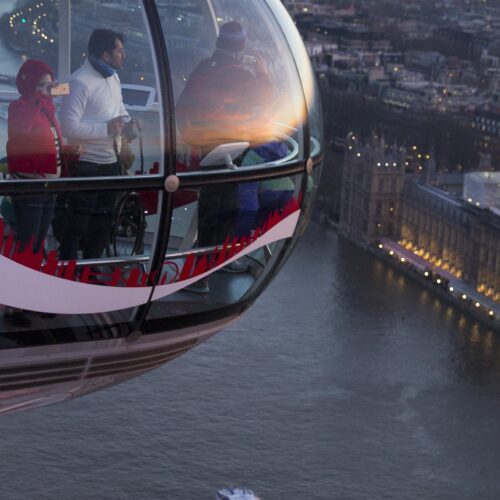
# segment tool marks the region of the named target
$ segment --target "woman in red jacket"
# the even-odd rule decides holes
[[[63,160],[63,147],[61,131],[55,113],[55,107],[52,101],[51,90],[59,85],[54,81],[52,69],[44,62],[37,60],[28,60],[21,67],[16,78],[16,84],[21,97],[9,105],[8,116],[8,129],[7,158],[9,172],[14,179],[40,179],[57,178],[66,174],[66,167]],[[31,194],[11,196],[16,219],[16,232],[20,250],[24,250],[28,245],[32,245],[33,251],[38,252],[45,238],[54,213],[55,195],[51,193],[35,193]]]

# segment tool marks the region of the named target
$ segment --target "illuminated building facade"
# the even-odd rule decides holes
[[[416,176],[404,173],[404,153],[398,147],[386,145],[383,139],[372,138],[369,143],[362,143],[352,133],[347,137],[342,179],[339,233],[363,248],[379,248],[380,241],[392,240],[416,257],[417,261],[423,260],[423,269],[431,269],[454,281],[458,280],[494,302],[500,302],[500,213],[497,192],[500,184],[497,173],[477,172],[466,175],[462,193],[453,194],[428,184],[438,181],[432,170]]]
[[[401,243],[431,264],[448,272],[473,287],[479,292],[497,302],[500,301],[500,217],[491,210],[479,208],[439,189],[412,183],[406,183],[402,198],[401,211]]]
[[[374,136],[369,143],[360,143],[352,133],[348,137],[344,161],[339,228],[341,233],[361,246],[367,247],[382,236],[397,239],[399,235],[399,218],[400,196],[404,182],[404,155],[398,147],[386,145],[384,140]]]

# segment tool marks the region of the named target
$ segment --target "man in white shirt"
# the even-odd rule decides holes
[[[70,170],[70,177],[120,176],[121,170],[117,156],[123,127],[130,119],[123,103],[120,80],[115,71],[122,68],[125,60],[124,39],[123,35],[107,29],[96,29],[90,36],[88,48],[88,58],[82,67],[70,76],[70,94],[63,99],[61,110],[61,125],[63,133],[69,143],[82,144],[82,152],[78,160]],[[110,191],[73,193],[69,197],[69,211],[65,231],[60,246],[59,255],[62,260],[78,259],[78,249],[83,249],[83,259],[99,258],[108,243],[116,199],[116,192]]]

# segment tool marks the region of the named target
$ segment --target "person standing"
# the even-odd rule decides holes
[[[63,99],[61,114],[61,123],[63,134],[68,140],[82,145],[82,152],[78,161],[70,169],[70,177],[116,176],[122,174],[118,158],[122,132],[125,125],[130,119],[123,103],[120,80],[116,72],[123,67],[125,59],[124,35],[107,29],[96,29],[91,34],[88,46],[88,57],[83,66],[70,76],[70,94]],[[78,259],[78,249],[82,249],[84,259],[99,258],[108,244],[117,196],[116,192],[111,191],[71,193],[68,203],[68,214],[58,256],[63,260]]]
[[[8,119],[7,163],[10,176],[14,179],[51,179],[66,175],[65,153],[78,154],[78,146],[64,147],[60,126],[55,115],[55,108],[50,92],[60,85],[55,81],[52,69],[42,60],[29,59],[21,66],[16,78],[16,85],[21,96],[9,105]],[[55,195],[49,192],[15,195],[11,197],[15,223],[16,247],[21,264],[24,253],[28,248],[35,253],[40,252],[54,213]],[[5,317],[14,324],[23,327],[28,326],[32,323],[22,310],[14,308],[6,312]]]
[[[261,55],[254,55],[250,68],[244,61],[244,50],[247,37],[246,29],[237,21],[233,20],[222,25],[216,41],[216,49],[211,57],[201,61],[190,74],[176,105],[177,125],[184,141],[202,158],[218,145],[236,142],[247,141],[250,147],[261,142],[262,108],[270,102],[273,91],[272,85],[267,73],[267,64]],[[198,247],[208,247],[222,244],[226,238],[234,236],[236,225],[242,232],[252,225],[242,218],[248,215],[247,205],[251,204],[254,212],[253,201],[257,199],[258,185],[250,186],[241,185],[241,193],[236,183],[226,183],[204,186],[200,189],[198,207]],[[206,278],[198,283],[199,290],[190,286],[190,291],[209,292]],[[249,267],[235,262],[230,265],[232,272],[242,272]],[[245,207],[241,204],[240,194],[242,194]],[[239,215],[241,224],[237,224]]]
[[[9,105],[8,114],[8,127],[7,160],[9,173],[13,179],[44,179],[57,178],[67,173],[63,153],[63,141],[60,127],[55,114],[55,108],[50,91],[60,85],[55,81],[52,69],[43,61],[30,59],[22,65],[16,78],[16,82],[20,97]],[[41,248],[54,213],[55,195],[48,192],[11,196],[16,222],[16,235],[20,252],[24,251],[30,243],[34,252],[38,252]],[[75,153],[79,146],[72,147]],[[67,147],[65,152],[70,152]]]

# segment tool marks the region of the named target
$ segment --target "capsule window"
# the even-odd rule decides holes
[[[174,196],[174,207],[169,244],[155,296],[158,300],[152,301],[150,319],[165,318],[173,315],[198,313],[243,301],[257,292],[265,281],[266,276],[274,270],[288,237],[293,236],[296,221],[294,217],[303,197],[303,174],[256,181],[242,182],[229,182],[202,186],[197,189],[179,190]],[[174,293],[168,294],[168,287],[182,280],[186,285]],[[246,161],[258,161],[254,157]],[[266,245],[261,244],[262,239],[267,241]]]
[[[142,2],[106,3],[89,0],[76,1],[42,2],[15,7],[10,2],[0,8],[7,27],[1,48],[0,79],[0,156],[4,180],[12,176],[20,179],[94,176],[72,168],[78,161],[106,165],[119,162],[117,178],[161,173],[163,169],[163,149],[164,127],[161,111],[162,104],[154,52]],[[49,125],[54,125],[60,144],[60,150],[55,149]],[[62,169],[56,167],[57,161],[63,162]]]
[[[240,1],[228,2],[201,0],[185,6],[158,4],[165,34],[171,68],[176,120],[178,161],[191,170],[239,169],[250,151],[258,151],[254,158],[259,164],[272,166],[298,160],[302,154],[304,114],[305,110],[303,93],[290,50],[279,27],[264,2],[258,0],[251,2]],[[276,142],[283,147],[274,148],[275,154],[266,155],[266,146]]]
[[[79,283],[137,289],[138,299],[133,303],[116,303],[108,321],[121,322],[130,318],[135,306],[147,302],[149,295],[146,287],[151,277],[150,261],[159,223],[159,209],[162,193],[157,191],[116,190],[116,183],[133,176],[161,175],[163,171],[164,126],[156,63],[149,30],[141,2],[131,0],[124,3],[58,0],[35,3],[19,2],[1,2],[0,17],[6,20],[7,30],[0,42],[0,174],[4,193],[14,180],[19,187],[0,199],[0,231],[3,235],[0,253],[14,262],[41,272],[33,275],[56,285],[47,285],[48,291],[60,287],[59,297],[64,297],[65,289]],[[86,315],[100,309],[99,301],[92,307],[74,304],[65,308],[54,302],[40,306],[40,299],[25,294],[21,299],[3,304],[24,310],[32,327],[39,323],[38,308],[56,313],[63,311]],[[63,192],[57,187],[60,179],[71,178],[88,181],[102,180],[104,176],[113,180],[115,191],[104,187],[88,190]],[[34,180],[44,180],[51,189],[37,192],[22,191]],[[68,317],[54,320],[60,326],[73,325]],[[101,322],[102,318],[85,319],[88,325]],[[90,293],[88,301],[97,295]]]
[[[164,126],[160,110],[162,105],[154,52],[142,2],[130,1],[125,4],[113,2],[105,3],[94,0],[84,0],[79,2],[72,2],[69,18],[71,27],[69,59],[70,75],[70,92],[62,101],[60,117],[63,133],[71,143],[82,144],[81,161],[108,162],[119,160],[121,176],[157,174],[163,171],[163,148]]]

